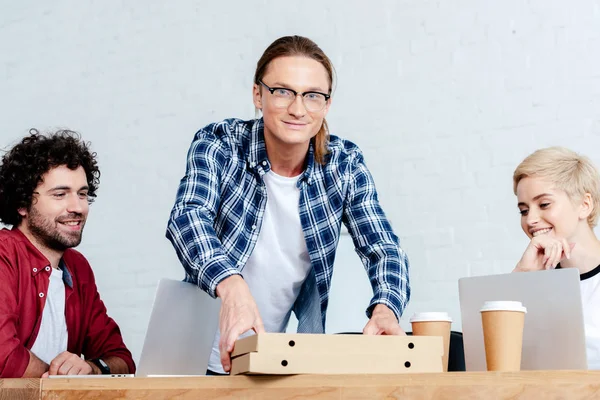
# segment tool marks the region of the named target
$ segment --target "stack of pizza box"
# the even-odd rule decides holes
[[[442,362],[443,348],[442,337],[429,336],[353,335],[262,333],[237,340],[232,355],[231,375],[246,374],[273,374],[277,375],[298,374],[389,374],[435,372],[442,372]]]

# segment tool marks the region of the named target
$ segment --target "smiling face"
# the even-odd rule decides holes
[[[591,210],[591,199],[588,195],[581,199],[571,199],[564,190],[557,189],[553,183],[541,177],[526,177],[519,181],[516,189],[519,209],[521,214],[521,227],[528,237],[532,238],[540,235],[549,234],[555,237],[571,240],[577,236],[581,229],[590,229],[587,220]]]
[[[331,101],[330,99],[322,110],[315,112],[308,112],[299,94],[288,107],[278,107],[272,94],[263,85],[255,84],[253,88],[253,97],[256,108],[261,109],[263,114],[265,141],[269,150],[273,150],[298,147],[306,151],[310,141],[318,132],[328,111]],[[270,62],[264,75],[261,80],[270,87],[288,88],[300,93],[310,91],[321,92],[326,94],[330,93],[331,87],[327,71],[321,63],[308,57],[298,56],[277,57]]]
[[[88,185],[86,175],[82,166],[72,170],[65,166],[58,166],[50,170],[42,176],[42,180],[35,189],[31,206],[27,209],[20,209],[19,213],[23,218],[19,227],[34,243],[49,249],[60,252],[80,244],[82,237],[82,233],[89,210],[88,195]]]

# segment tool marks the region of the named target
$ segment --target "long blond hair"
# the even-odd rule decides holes
[[[274,41],[264,52],[258,62],[254,78],[254,83],[260,86],[260,81],[266,72],[269,65],[273,60],[279,57],[290,56],[302,56],[310,58],[322,64],[326,70],[328,75],[330,88],[328,94],[332,94],[334,79],[334,70],[332,62],[319,46],[311,40],[305,37],[295,35],[282,37]],[[325,157],[328,152],[329,132],[327,122],[324,118],[322,125],[314,139],[314,155],[315,161],[321,164],[325,164]]]

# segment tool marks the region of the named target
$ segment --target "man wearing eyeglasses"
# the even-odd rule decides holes
[[[373,180],[356,144],[329,135],[325,118],[331,104],[333,68],[329,59],[315,43],[303,37],[282,37],[270,45],[258,62],[253,87],[254,106],[263,113],[261,119],[247,121],[232,119],[209,125],[197,133],[189,151],[186,174],[181,181],[167,229],[167,235],[186,271],[186,279],[197,284],[211,295],[222,298],[219,333],[215,337],[208,374],[224,374],[231,369],[230,353],[241,334],[285,331],[292,311],[298,317],[298,333],[323,333],[335,254],[343,221],[352,237],[356,250],[365,266],[373,289],[373,297],[366,310],[369,321],[362,332],[366,334],[405,334],[397,323],[409,299],[408,260],[379,204]]]

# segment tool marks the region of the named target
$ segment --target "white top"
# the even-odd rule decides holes
[[[30,351],[34,354],[41,360],[48,364],[59,354],[67,350],[67,343],[68,335],[65,314],[65,304],[66,296],[62,270],[52,268],[50,278],[48,291],[46,295],[46,302],[43,310],[41,323],[38,335]]]
[[[310,260],[300,220],[299,211],[300,190],[296,185],[299,177],[282,177],[270,171],[263,176],[267,191],[267,201],[260,232],[255,247],[244,268],[242,274],[257,304],[266,332],[285,332],[287,327],[292,307],[311,268]],[[211,371],[223,373],[218,346],[221,332],[217,331],[208,367]],[[240,337],[249,336],[253,331],[249,331]]]
[[[581,275],[581,291],[585,331],[587,356],[589,369],[600,369],[600,265],[593,270]]]

